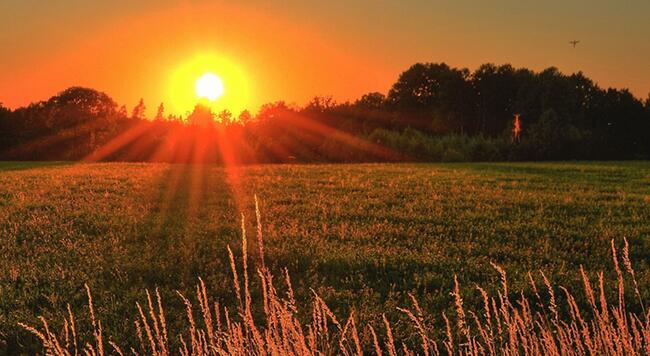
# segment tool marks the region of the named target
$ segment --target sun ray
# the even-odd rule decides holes
[[[95,162],[103,160],[122,149],[136,140],[146,133],[150,128],[149,122],[140,122],[120,134],[98,149],[94,151],[82,159],[82,161]]]

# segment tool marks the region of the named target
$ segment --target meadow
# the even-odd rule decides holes
[[[95,316],[103,322],[103,333],[127,348],[138,344],[133,325],[138,313],[136,302],[147,305],[147,291],[158,290],[165,307],[167,329],[186,330],[185,304],[176,291],[191,297],[200,278],[205,284],[206,294],[223,305],[237,306],[228,247],[242,263],[242,214],[249,237],[248,268],[252,271],[263,263],[258,254],[255,194],[258,198],[266,267],[281,281],[286,267],[298,305],[308,303],[317,295],[343,320],[353,311],[358,324],[383,326],[382,314],[393,324],[393,337],[406,345],[420,342],[401,309],[413,305],[411,294],[428,316],[422,316],[444,336],[446,327],[440,313],[454,314],[459,300],[451,293],[456,287],[466,306],[480,309],[483,300],[477,283],[491,295],[509,292],[508,298],[535,297],[528,272],[541,283],[540,269],[554,286],[567,286],[581,307],[589,305],[589,297],[582,292],[581,266],[594,281],[602,270],[608,299],[617,300],[617,273],[612,264],[612,242],[618,248],[629,240],[629,257],[639,282],[637,292],[626,294],[628,312],[644,313],[638,300],[650,301],[650,162],[575,162],[563,163],[382,164],[320,165],[266,165],[231,168],[207,165],[136,164],[0,163],[0,351],[39,350],[41,342],[18,322],[38,326],[42,315],[58,333],[70,307],[81,334],[92,331],[85,283],[92,293]],[[261,282],[250,278],[253,304],[260,303]],[[502,275],[492,264],[507,272],[509,290],[502,291]],[[361,337],[364,345],[373,345],[367,329]],[[312,314],[302,310],[296,318],[311,321]],[[559,306],[558,314],[569,315],[572,308]],[[557,288],[558,306],[564,297]],[[178,347],[178,339],[169,342]]]

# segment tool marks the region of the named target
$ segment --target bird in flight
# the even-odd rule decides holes
[[[578,40],[573,40],[568,42],[574,47],[572,48],[576,48],[576,45],[581,42]]]

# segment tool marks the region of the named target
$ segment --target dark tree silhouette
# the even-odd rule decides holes
[[[70,159],[77,159],[82,157],[85,152],[93,149],[107,132],[112,129],[112,125],[117,119],[116,111],[117,105],[107,94],[91,89],[79,87],[74,87],[66,90],[48,100],[43,107],[46,117],[46,126],[54,132],[65,132],[69,136],[63,141],[69,144],[66,156]],[[63,142],[59,147],[66,147]]]
[[[331,109],[336,106],[336,102],[334,100],[331,96],[326,97],[316,96],[304,107],[302,111],[306,113],[323,113]]]
[[[527,148],[531,150],[530,154],[532,158],[545,160],[566,159],[573,159],[578,158],[572,155],[576,153],[576,146],[580,140],[580,131],[567,120],[562,118],[556,113],[554,109],[547,109],[542,115],[531,127],[528,133],[526,142]]]
[[[238,121],[243,125],[247,125],[249,124],[253,121],[253,117],[250,112],[251,111],[246,110],[243,110],[238,117]]]
[[[474,89],[477,101],[477,115],[475,131],[492,136],[498,135],[504,132],[507,128],[515,110],[514,108],[520,85],[515,69],[511,65],[496,66],[492,64],[484,64],[475,71],[471,77],[471,82]]]
[[[232,124],[234,123],[233,114],[228,110],[223,110],[216,115],[216,120],[219,124],[223,126],[227,126]]]
[[[132,118],[135,119],[145,119],[146,107],[144,103],[144,100],[141,98],[138,103],[134,108],[132,112]]]
[[[154,118],[155,121],[162,121],[165,119],[164,114],[165,109],[164,107],[164,103],[160,103],[160,104],[158,107],[156,115]]]
[[[255,116],[246,110],[238,115],[225,110],[215,115],[207,106],[198,105],[187,116],[165,115],[165,104],[160,104],[153,121],[146,120],[144,100],[140,100],[129,118],[125,105],[120,107],[106,94],[92,89],[72,87],[47,100],[13,110],[0,106],[0,159],[69,160],[91,157],[106,160],[190,162],[223,162],[222,150],[227,148],[228,163],[281,162],[333,162],[407,160],[442,161],[489,160],[600,159],[650,159],[650,94],[644,102],[624,89],[602,89],[581,72],[566,75],[551,67],[540,72],[504,65],[485,64],[473,71],[449,67],[443,63],[418,63],[401,74],[386,96],[381,93],[368,93],[352,103],[337,103],[330,97],[315,97],[303,107],[290,106],[281,101],[264,105]],[[521,131],[520,140],[512,140],[513,119],[518,113]]]
[[[356,106],[363,109],[374,110],[380,110],[384,108],[386,101],[386,97],[384,94],[377,92],[374,92],[363,95],[359,100],[358,99],[355,103]]]
[[[388,97],[389,104],[399,111],[413,115],[422,114],[412,123],[415,127],[435,133],[454,132],[462,133],[469,130],[468,124],[470,124],[473,118],[471,114],[474,110],[475,97],[470,82],[468,81],[469,73],[468,69],[454,69],[443,63],[429,63],[423,64],[419,63],[413,66],[401,75],[389,92]]]
[[[187,120],[188,124],[196,126],[205,127],[214,126],[214,115],[210,109],[206,105],[197,104],[194,109],[192,113],[188,116]]]
[[[14,139],[11,139],[7,133],[14,130],[15,123],[13,119],[12,111],[5,107],[0,102],[0,151],[7,148],[12,146],[15,144]]]

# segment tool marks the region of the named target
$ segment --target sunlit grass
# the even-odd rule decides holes
[[[265,239],[266,268],[280,280],[285,267],[291,276],[301,326],[309,323],[314,290],[338,318],[344,319],[354,309],[358,329],[372,324],[384,348],[386,335],[381,315],[385,313],[398,348],[403,340],[410,348],[421,342],[401,308],[411,308],[409,293],[416,297],[435,340],[443,340],[446,332],[441,312],[453,318],[454,273],[464,306],[477,311],[483,299],[474,284],[479,284],[492,296],[498,296],[499,277],[490,261],[507,271],[511,301],[519,300],[521,290],[531,302],[535,297],[526,272],[532,271],[539,284],[541,269],[553,285],[570,288],[580,308],[589,308],[589,300],[577,287],[583,284],[579,266],[593,272],[604,270],[606,298],[617,301],[617,274],[611,269],[610,242],[613,238],[619,247],[627,236],[642,300],[650,298],[649,278],[650,165],[642,162],[620,163],[468,164],[450,165],[336,165],[221,167],[154,164],[3,164],[0,179],[0,271],[0,349],[40,351],[40,342],[16,324],[39,325],[38,316],[43,315],[58,336],[68,307],[76,317],[80,340],[92,336],[84,284],[92,290],[98,320],[102,320],[103,331],[125,349],[139,345],[132,319],[138,313],[135,302],[144,303],[144,289],[159,290],[166,313],[171,347],[179,347],[178,333],[188,329],[184,305],[175,292],[193,296],[198,276],[203,279],[209,298],[231,308],[238,305],[232,284],[227,245],[241,264],[241,215],[255,217],[253,194],[261,198]],[[264,322],[262,282],[257,276],[256,253],[251,253],[250,282],[255,322]],[[634,292],[626,296],[628,311],[643,315]],[[562,292],[555,292],[561,317],[571,317]],[[372,336],[359,330],[365,349]],[[255,223],[246,223],[249,232],[256,231]],[[253,240],[251,251],[258,251]]]
[[[581,308],[572,293],[564,286],[553,286],[542,271],[528,275],[534,297],[511,295],[506,271],[496,264],[492,265],[499,276],[501,285],[493,296],[476,284],[483,300],[483,309],[470,310],[464,305],[457,278],[454,274],[452,316],[442,312],[441,317],[445,324],[443,337],[421,308],[416,298],[410,293],[411,305],[395,308],[409,319],[408,327],[420,340],[420,344],[394,338],[391,323],[383,313],[381,325],[361,324],[353,309],[347,318],[337,317],[314,290],[310,303],[297,304],[288,271],[278,278],[284,281],[281,290],[265,263],[259,210],[256,208],[259,254],[256,260],[256,275],[261,286],[260,303],[254,303],[249,285],[250,271],[245,221],[242,216],[242,255],[236,258],[229,247],[228,252],[232,276],[230,292],[236,296],[236,305],[223,305],[209,296],[202,279],[196,286],[193,302],[182,293],[176,292],[185,305],[188,327],[184,330],[168,329],[162,298],[157,288],[153,296],[147,289],[145,302],[136,302],[137,311],[133,331],[140,343],[124,350],[117,341],[104,335],[101,320],[96,319],[91,292],[87,285],[88,307],[92,328],[92,336],[88,341],[78,339],[74,316],[68,306],[61,332],[53,331],[45,318],[40,318],[41,326],[37,328],[23,323],[18,324],[40,339],[47,354],[67,356],[83,352],[90,355],[123,354],[125,350],[135,354],[168,355],[177,352],[182,355],[361,355],[372,352],[377,355],[416,354],[507,355],[528,354],[539,355],[596,354],[623,355],[647,354],[650,349],[650,313],[646,314],[644,305],[629,255],[629,246],[626,239],[620,258],[613,240],[611,248],[619,298],[614,303],[608,302],[605,292],[603,272],[599,273],[596,288],[581,266],[582,287],[589,303],[589,308]],[[642,312],[636,313],[627,308],[625,300],[625,277],[634,285],[635,302]],[[312,317],[306,321],[298,316],[305,309]],[[558,305],[556,294],[563,294],[566,305]],[[569,309],[568,316],[559,313],[562,307]],[[262,310],[254,310],[255,304]]]

